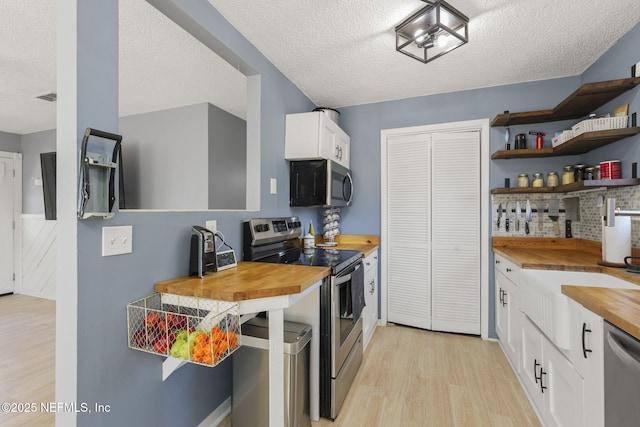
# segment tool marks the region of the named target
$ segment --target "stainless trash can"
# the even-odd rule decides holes
[[[256,317],[242,324],[242,338],[243,344],[232,356],[233,375],[232,408],[232,427],[269,427],[269,394],[268,319]],[[284,405],[285,427],[310,427],[309,365],[310,343],[312,332],[311,326],[299,323],[284,321]]]

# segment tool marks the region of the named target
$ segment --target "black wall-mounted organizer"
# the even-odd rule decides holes
[[[119,208],[125,208],[125,202],[121,146],[122,136],[115,134],[90,128],[86,128],[84,135],[81,148],[79,177],[78,182],[78,210],[77,215],[79,219],[88,219],[92,218],[107,219],[114,216],[113,207],[117,197],[119,201]],[[93,151],[88,151],[89,137],[101,138],[100,144],[95,144],[92,139]],[[116,168],[119,173],[118,179],[119,184],[117,192],[115,185],[115,178]],[[104,140],[110,141],[106,146]]]

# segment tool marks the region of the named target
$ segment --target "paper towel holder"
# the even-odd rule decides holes
[[[615,216],[626,216],[633,217],[640,216],[640,210],[622,210],[618,207],[615,206],[616,202],[616,198],[606,198],[606,211],[604,216],[605,226],[610,227],[615,226]]]

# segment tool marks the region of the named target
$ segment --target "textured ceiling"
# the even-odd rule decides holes
[[[365,0],[329,0],[321,2],[308,0],[208,0],[250,41],[318,106],[337,107],[580,74],[640,20],[640,1],[634,0],[450,0],[451,4],[470,17],[470,43],[428,64],[423,64],[395,51],[394,27],[410,14],[424,6],[424,2],[416,0],[388,0],[376,2]],[[208,101],[242,118],[245,114],[246,81],[240,73],[205,48],[142,0],[121,0],[120,103],[121,116]],[[0,131],[21,134],[55,128],[55,104],[35,99],[37,95],[56,91],[56,0],[0,0]],[[639,58],[630,58],[630,64]]]
[[[395,26],[412,13],[425,6],[424,2],[416,0],[387,0],[383,1],[357,0],[344,1],[288,0],[208,0],[279,69],[319,106],[337,107],[521,82],[576,75],[580,74],[640,20],[640,1],[631,0],[449,0],[450,4],[469,17],[469,43],[430,63],[424,64],[395,51]],[[630,58],[630,65],[640,58]]]

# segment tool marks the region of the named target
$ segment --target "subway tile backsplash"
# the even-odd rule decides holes
[[[565,225],[564,198],[578,197],[580,201],[580,221],[571,221],[572,237],[600,242],[602,236],[600,207],[597,206],[597,199],[600,194],[605,198],[612,197],[616,198],[616,205],[625,210],[640,210],[640,186],[633,186],[610,189],[593,190],[564,194],[548,194],[542,193],[520,194],[498,194],[492,195],[492,236],[528,237],[558,237],[554,234],[553,223],[549,218],[548,212],[542,213],[542,229],[539,228],[539,213],[534,211],[548,209],[549,199],[558,197],[560,210],[558,224],[561,238],[565,238]],[[501,220],[500,229],[497,228],[497,211],[499,203],[503,203],[501,208],[506,209],[506,203],[509,203],[510,232],[506,232],[504,216]],[[632,246],[640,249],[640,220],[632,220]],[[529,236],[525,232],[525,208],[527,199],[530,201],[533,212]],[[515,219],[516,202],[520,202],[522,211],[519,230],[516,232]]]

